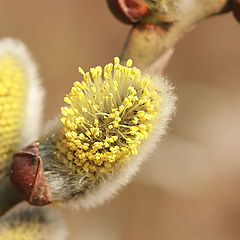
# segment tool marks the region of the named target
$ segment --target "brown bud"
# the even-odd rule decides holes
[[[150,13],[149,9],[147,5],[144,0],[107,0],[109,7],[113,14],[121,21],[125,23],[130,24],[138,22],[146,15]]]
[[[52,200],[50,187],[44,173],[43,165],[42,160],[39,154],[39,150],[37,144],[33,143],[25,148],[21,152],[14,154],[13,161],[10,172],[10,179],[12,183],[15,187],[24,197],[30,204],[38,206],[49,204]]]
[[[240,22],[240,0],[234,0],[232,4],[234,5],[232,5],[233,7],[233,13],[238,22]]]

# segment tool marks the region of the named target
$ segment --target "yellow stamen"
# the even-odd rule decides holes
[[[64,100],[68,105],[60,109],[63,116],[61,119],[62,125],[62,130],[58,136],[56,145],[59,150],[62,161],[67,163],[70,168],[75,169],[78,174],[86,174],[92,178],[96,178],[101,174],[111,171],[130,159],[130,156],[137,153],[141,144],[148,136],[156,120],[161,109],[161,97],[150,77],[142,76],[140,70],[132,66],[132,60],[128,60],[125,66],[120,65],[120,58],[114,57],[114,65],[109,62],[103,69],[100,67],[90,68],[91,76],[80,68],[79,71],[83,76],[82,82],[76,82],[70,93],[66,96]]]

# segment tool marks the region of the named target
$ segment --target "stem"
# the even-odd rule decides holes
[[[2,215],[12,207],[24,199],[22,197],[12,185],[10,181],[8,176],[7,176],[1,181],[0,186],[0,216]]]
[[[134,60],[135,64],[140,68],[146,68],[150,66],[170,48],[174,47],[177,42],[182,38],[185,33],[193,29],[194,26],[200,21],[211,16],[224,13],[231,10],[231,0],[196,0],[196,2],[189,11],[183,14],[180,20],[175,21],[166,23],[160,22],[156,22],[157,20],[156,14],[145,18],[141,23],[134,25],[128,37],[122,52],[122,61],[125,62],[130,58]],[[178,17],[173,17],[174,20]]]

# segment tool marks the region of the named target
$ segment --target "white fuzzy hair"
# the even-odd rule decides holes
[[[4,55],[9,54],[19,59],[26,73],[27,81],[27,94],[26,105],[27,103],[24,124],[21,132],[20,143],[17,149],[18,150],[30,143],[36,140],[39,136],[40,126],[41,126],[43,101],[44,96],[44,92],[40,85],[40,79],[38,75],[37,67],[35,63],[32,58],[30,53],[22,41],[13,39],[8,37],[0,40],[0,60]]]
[[[36,239],[51,240],[64,240],[67,238],[68,232],[66,223],[62,215],[56,208],[47,206],[43,207],[34,207],[24,203],[18,205],[9,211],[1,218],[0,223],[0,234],[7,230],[8,227],[21,225],[22,224],[28,225],[30,227],[25,231],[31,231],[34,227],[34,223],[37,223],[42,226],[38,229],[43,231],[38,233],[41,235],[35,237]],[[30,224],[33,223],[33,225]]]
[[[188,12],[193,8],[197,1],[198,0],[183,0],[179,2],[179,6],[181,10],[182,13],[184,14]]]
[[[49,223],[51,223],[51,232],[50,230],[49,235],[48,239],[51,240],[63,240],[67,239],[68,233],[67,224],[62,214],[58,211],[56,207],[51,206],[45,206],[40,208],[44,208],[46,218]]]
[[[147,159],[148,155],[154,150],[158,142],[161,141],[163,136],[166,132],[168,122],[172,116],[175,111],[175,107],[176,97],[174,94],[173,87],[169,84],[167,79],[163,76],[153,76],[152,78],[157,88],[157,90],[161,92],[162,100],[162,111],[152,131],[147,140],[145,140],[139,148],[139,152],[128,161],[125,163],[124,167],[121,168],[118,173],[113,175],[111,180],[106,181],[100,184],[98,188],[95,190],[86,194],[83,198],[75,199],[68,201],[69,205],[74,208],[79,208],[79,206],[86,208],[91,208],[101,204],[107,200],[113,198],[121,188],[127,184],[138,171],[143,161]]]
[[[194,6],[196,4],[197,0],[162,0],[164,1],[159,1],[159,4],[158,2],[160,9],[159,7],[160,14],[168,15],[169,13],[171,16],[171,12],[172,12],[176,11],[177,15],[177,19],[180,20],[181,20],[182,17],[184,17],[184,14],[188,13]]]

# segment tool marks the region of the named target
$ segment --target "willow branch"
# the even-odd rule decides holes
[[[194,28],[195,25],[202,20],[212,16],[221,14],[231,10],[231,0],[195,0],[194,4],[180,17],[177,16],[178,13],[171,12],[171,16],[167,17],[165,15],[165,19],[167,18],[168,22],[164,21],[161,15],[158,17],[157,13],[147,16],[137,24],[134,24],[125,44],[122,54],[122,60],[123,62],[130,58],[133,59],[136,65],[141,68],[147,68],[152,64],[160,57],[165,53],[165,51],[175,46],[175,45],[184,35],[187,32]],[[147,4],[151,0],[146,0]]]

